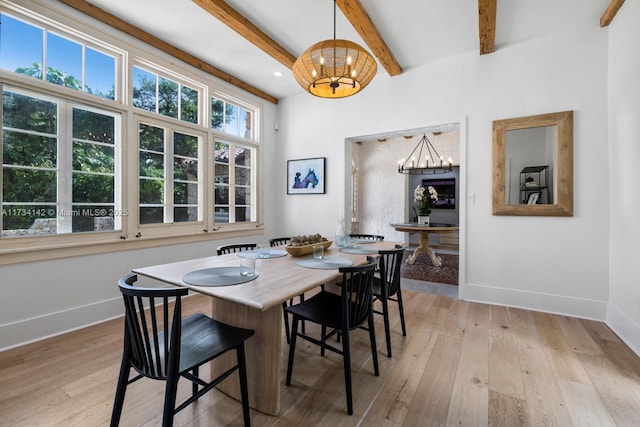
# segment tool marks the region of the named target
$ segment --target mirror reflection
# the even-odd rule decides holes
[[[493,215],[547,216],[573,216],[573,111],[560,112],[498,120],[493,122],[493,201]]]
[[[556,140],[557,126],[549,126],[510,130],[506,131],[506,172],[505,176],[506,194],[506,204],[524,204],[528,205],[539,204],[554,204],[555,194],[553,181],[556,159]]]

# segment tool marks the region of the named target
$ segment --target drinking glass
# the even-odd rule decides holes
[[[313,249],[313,256],[312,254],[313,259],[321,260],[323,259],[323,255],[324,247],[321,245],[315,245],[311,248]]]
[[[239,257],[240,261],[240,275],[245,277],[249,277],[255,275],[255,258],[251,257]]]
[[[261,258],[269,258],[269,247],[267,246],[262,246],[258,245],[258,257]]]

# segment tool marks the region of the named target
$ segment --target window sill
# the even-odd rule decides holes
[[[29,241],[25,238],[18,243],[15,239],[0,241],[0,265],[6,265],[42,261],[56,259],[107,253],[119,251],[135,250],[151,248],[162,246],[184,244],[215,240],[219,240],[247,236],[264,235],[264,227],[252,227],[250,228],[239,228],[187,235],[173,236],[156,236],[125,239],[120,239],[120,233],[111,233],[114,239],[99,241],[89,241],[85,240],[72,242],[68,240],[64,242],[43,244],[41,240],[37,242]]]

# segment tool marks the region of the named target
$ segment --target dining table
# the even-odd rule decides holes
[[[396,231],[410,233],[419,233],[419,245],[415,250],[412,255],[409,256],[406,261],[407,264],[414,264],[418,255],[422,253],[429,257],[434,267],[439,267],[442,265],[442,261],[441,257],[437,256],[433,250],[429,245],[429,235],[433,233],[451,233],[459,231],[459,227],[451,224],[441,223],[432,223],[428,225],[415,223],[403,223],[399,224],[390,224]]]
[[[398,242],[355,241],[355,246],[342,248],[331,246],[324,251],[322,260],[313,259],[312,254],[296,257],[289,255],[283,246],[271,247],[267,258],[263,252],[253,251],[211,256],[137,268],[132,269],[134,273],[176,286],[187,287],[196,292],[212,297],[212,316],[217,320],[231,325],[254,330],[255,334],[246,343],[247,372],[249,391],[249,401],[252,408],[269,415],[278,415],[280,411],[280,378],[283,312],[282,303],[320,286],[340,280],[339,266],[355,266],[364,264],[368,255],[377,255],[378,250],[393,249]],[[235,365],[235,355],[228,354],[220,357],[212,365],[212,371],[217,375]],[[249,277],[240,275],[240,258],[248,256],[255,257],[255,275]],[[217,388],[240,401],[239,384],[235,381],[223,381]]]

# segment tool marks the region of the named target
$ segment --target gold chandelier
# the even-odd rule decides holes
[[[313,95],[324,98],[340,98],[349,96],[357,93],[369,84],[377,72],[377,64],[374,58],[362,47],[356,43],[346,40],[336,39],[336,1],[334,0],[334,28],[333,39],[319,42],[307,49],[294,63],[292,69],[294,77],[301,86]]]

